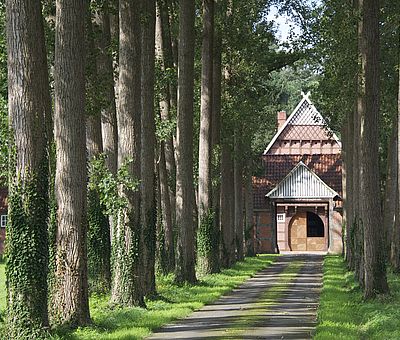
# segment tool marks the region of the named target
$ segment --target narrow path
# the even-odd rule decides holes
[[[275,263],[260,272],[229,294],[193,313],[185,319],[169,325],[165,326],[148,338],[152,340],[163,339],[311,339],[316,323],[316,314],[322,282],[322,255],[301,254],[297,255],[281,255]]]

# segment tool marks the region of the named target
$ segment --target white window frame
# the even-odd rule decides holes
[[[284,223],[285,221],[285,213],[277,213],[277,222],[280,223]]]
[[[0,226],[1,228],[5,228],[7,224],[8,215],[6,214],[4,214],[0,216]]]

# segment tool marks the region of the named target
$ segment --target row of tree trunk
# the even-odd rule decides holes
[[[383,206],[385,214],[382,214],[379,168],[379,127],[380,93],[379,47],[379,19],[380,5],[378,1],[368,0],[357,0],[354,6],[355,13],[361,13],[358,23],[358,50],[359,58],[358,63],[357,78],[354,82],[354,87],[357,99],[349,112],[343,135],[344,185],[344,215],[346,226],[346,258],[350,269],[355,271],[356,277],[363,288],[365,298],[371,298],[388,292],[386,269],[388,254],[392,253],[391,260],[394,268],[400,268],[396,264],[399,260],[398,240],[394,239],[399,232],[397,209],[398,203],[398,180],[397,123],[395,123],[388,160],[388,176],[386,180],[386,197]]]
[[[10,210],[7,271],[8,291],[7,321],[10,338],[37,338],[47,325],[61,323],[75,327],[90,323],[89,289],[111,290],[111,302],[125,306],[145,306],[145,297],[157,295],[155,280],[156,263],[163,273],[175,272],[176,282],[196,282],[196,274],[214,273],[243,259],[245,250],[244,224],[247,234],[252,227],[251,165],[246,168],[239,155],[244,152],[239,138],[241,130],[236,127],[234,135],[221,137],[222,126],[227,123],[221,118],[222,66],[221,26],[215,27],[215,0],[203,0],[203,24],[198,181],[198,189],[194,185],[194,125],[195,0],[179,0],[179,23],[174,22],[174,3],[165,0],[119,1],[118,32],[118,60],[113,60],[110,50],[112,40],[110,5],[106,0],[93,14],[83,0],[56,0],[54,80],[54,116],[52,111],[45,39],[41,3],[27,0],[7,0],[7,26],[9,113],[14,146],[10,156]],[[97,179],[87,168],[89,163],[96,161],[104,153],[106,171],[117,183],[115,196],[110,199],[118,205],[111,214],[105,207],[104,194],[98,186],[87,188],[87,183]],[[155,93],[155,67],[156,63],[165,74],[177,67],[177,87],[171,79]],[[161,138],[156,128],[156,120],[168,128]],[[247,254],[253,255],[252,237],[246,239]],[[228,14],[227,8],[219,6],[218,13]],[[172,33],[177,23],[179,35],[176,39]],[[171,127],[176,110],[176,131]],[[118,75],[116,83],[113,78],[116,70]]]

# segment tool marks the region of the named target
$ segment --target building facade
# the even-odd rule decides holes
[[[341,144],[337,136],[330,130],[325,121],[310,100],[307,93],[287,119],[285,112],[279,112],[277,118],[278,130],[266,148],[261,158],[262,173],[257,177],[253,177],[254,207],[254,217],[257,253],[274,253],[282,251],[327,251],[333,253],[341,253],[343,248],[342,237],[342,218],[341,211],[342,177]]]

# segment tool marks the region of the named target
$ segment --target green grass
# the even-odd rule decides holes
[[[324,283],[318,313],[318,317],[319,323],[317,327],[315,339],[333,339],[337,340],[342,339],[380,339],[384,340],[393,339],[400,339],[400,276],[390,273],[388,277],[391,293],[389,296],[384,296],[368,301],[363,301],[363,296],[362,291],[354,281],[353,274],[346,271],[345,264],[340,256],[326,256],[324,263]]]
[[[147,336],[154,330],[165,324],[188,315],[193,311],[215,300],[223,294],[231,290],[260,270],[271,264],[277,256],[271,255],[261,255],[253,258],[246,258],[244,262],[237,263],[233,268],[224,270],[220,273],[205,276],[195,285],[178,286],[174,284],[172,275],[158,278],[157,285],[160,298],[153,301],[147,301],[148,309],[136,308],[111,308],[108,303],[108,296],[97,296],[90,299],[91,316],[94,323],[92,327],[81,328],[73,332],[58,332],[53,338],[58,339],[117,339],[121,340],[128,339],[141,339]]]

